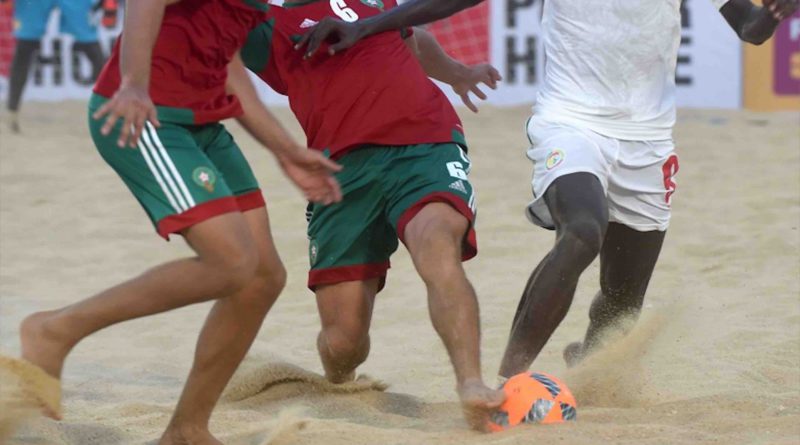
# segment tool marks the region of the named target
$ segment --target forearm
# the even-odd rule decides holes
[[[414,28],[414,38],[416,41],[416,49],[415,54],[421,65],[428,76],[451,85],[463,79],[466,71],[467,67],[463,64],[449,56],[442,48],[433,36],[422,28]]]
[[[770,13],[764,8],[754,7],[751,19],[746,22],[739,34],[741,39],[749,43],[756,44],[761,44],[771,38],[778,26],[780,22],[774,19]]]
[[[259,98],[246,70],[238,57],[229,65],[227,86],[228,92],[237,96],[245,112],[237,120],[251,136],[280,159],[286,156],[290,151],[302,148],[274,116],[264,105]]]
[[[418,26],[448,17],[462,10],[477,5],[484,0],[411,0],[406,3],[381,14],[360,21],[362,37],[390,30],[395,30],[412,26]]]
[[[748,0],[731,0],[720,11],[732,28],[743,41],[757,45],[763,43],[772,36],[780,22],[774,18],[772,14],[766,8],[755,6]]]
[[[149,86],[152,51],[160,29],[165,9],[168,3],[174,3],[168,0],[137,0],[128,2],[125,17],[123,36],[121,47],[120,69],[123,83],[129,83],[145,88]]]

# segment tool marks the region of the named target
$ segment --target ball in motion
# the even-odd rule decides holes
[[[574,397],[565,384],[553,376],[539,372],[527,372],[513,376],[502,387],[507,399],[491,417],[488,428],[495,433],[523,423],[544,424],[560,423],[576,419],[576,411],[577,405]]]

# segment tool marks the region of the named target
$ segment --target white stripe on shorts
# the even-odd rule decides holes
[[[165,162],[175,178],[178,185],[185,196],[190,208],[196,206],[196,204],[183,179],[177,170],[171,158],[160,140],[154,127],[150,122],[146,122],[146,126],[150,130],[152,138],[159,150]]]
[[[150,138],[149,132],[145,129],[142,133],[142,140],[150,155],[154,161],[162,178],[166,183],[170,191],[175,197],[177,201],[180,213],[187,211],[189,207],[185,198],[181,193],[173,178],[169,173],[158,153],[158,151]]]
[[[148,149],[144,145],[142,138],[138,142],[138,146],[148,167],[165,195],[176,213],[181,213],[181,210],[159,173],[148,153]]]

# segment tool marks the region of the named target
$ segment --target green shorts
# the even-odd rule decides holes
[[[427,204],[433,202],[446,202],[470,220],[470,227],[464,239],[463,259],[467,260],[477,255],[477,243],[474,229],[475,211],[475,194],[468,178],[471,163],[461,146],[451,143],[385,147],[381,146],[366,146],[348,153],[336,160],[345,168],[336,176],[342,188],[343,202],[328,206],[310,204],[307,212],[310,262],[308,285],[313,291],[318,285],[381,278],[381,288],[390,265],[389,258],[402,240],[406,224]]]
[[[218,215],[231,212],[241,212],[265,206],[264,200],[250,166],[232,137],[221,124],[188,125],[162,122],[160,127],[156,128],[148,123],[136,149],[128,147],[119,148],[117,142],[121,121],[107,137],[100,133],[104,120],[95,120],[90,116],[108,100],[100,95],[92,95],[89,106],[89,124],[91,135],[100,154],[122,179],[147,213],[159,234],[168,240],[169,234],[181,232],[187,228]]]

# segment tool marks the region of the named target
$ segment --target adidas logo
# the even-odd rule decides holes
[[[318,23],[319,22],[306,18],[300,25],[301,30],[302,29],[309,28],[317,25]]]
[[[466,194],[467,192],[466,188],[462,180],[457,180],[452,183],[449,186],[450,189],[456,190],[462,193]]]

